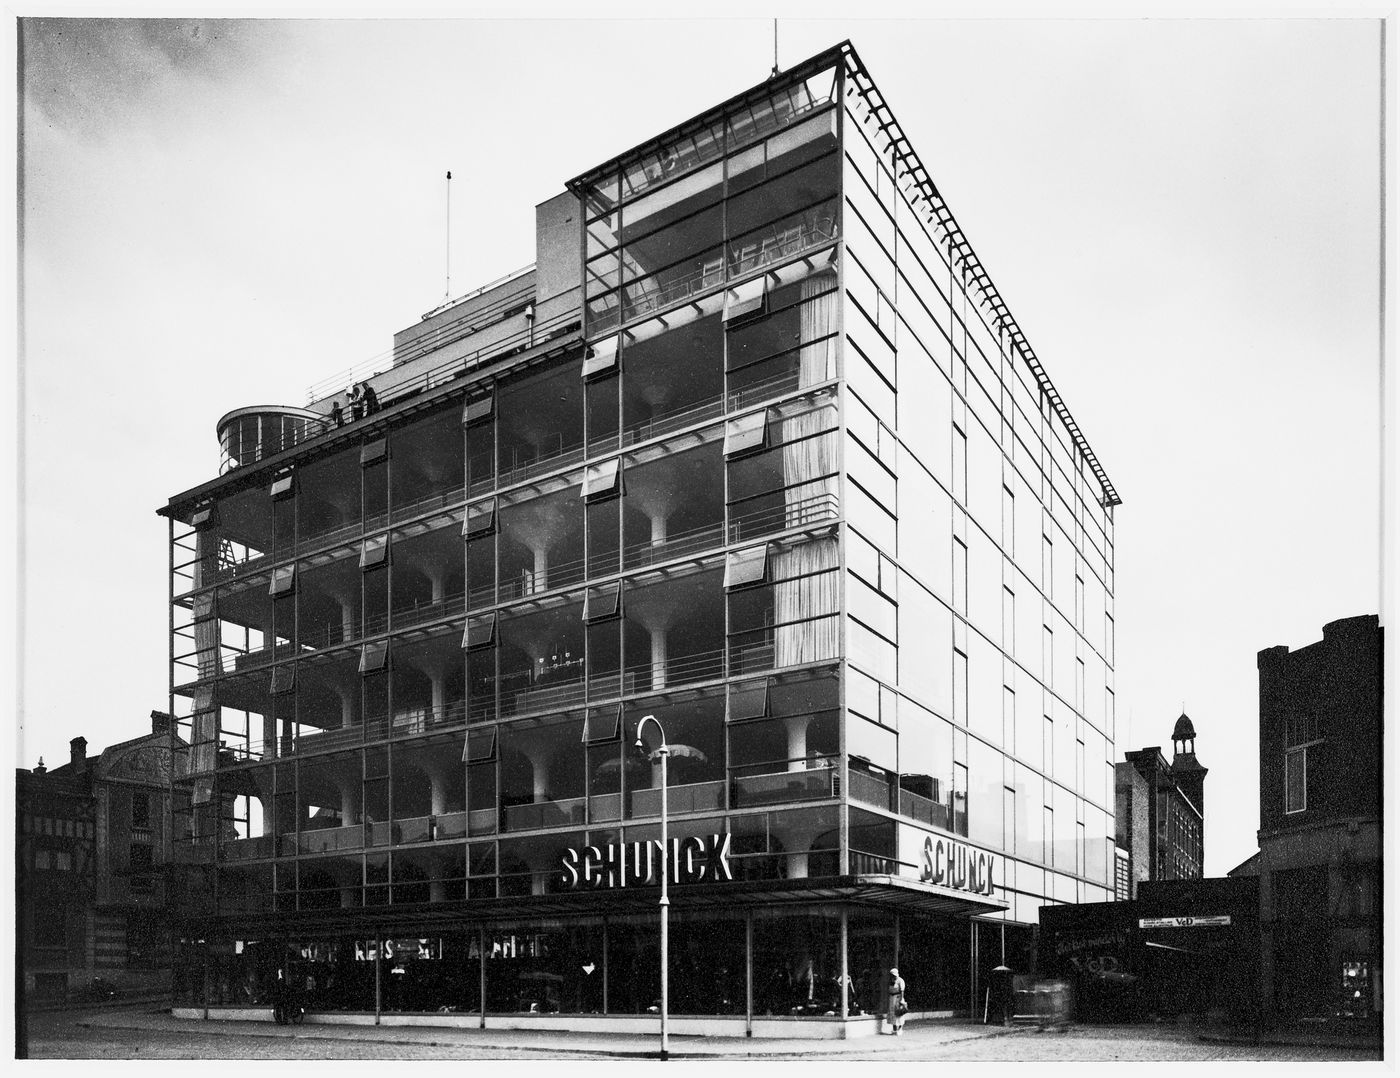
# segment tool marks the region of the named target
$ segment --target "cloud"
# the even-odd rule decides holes
[[[252,56],[257,39],[264,35],[263,24],[252,20],[116,19],[39,18],[22,20],[25,105],[32,122],[56,125],[82,138],[103,139],[110,128],[141,115],[159,98],[179,93],[184,79],[218,80],[227,76]]]

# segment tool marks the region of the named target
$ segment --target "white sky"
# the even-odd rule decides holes
[[[443,172],[453,170],[453,294],[533,261],[533,205],[561,191],[565,180],[768,76],[773,57],[767,19],[698,21],[210,22],[29,24],[24,122],[23,623],[21,766],[66,761],[70,737],[85,735],[91,751],[142,732],[167,699],[166,529],[155,508],[217,472],[216,418],[237,405],[304,402],[307,385],[377,354],[444,296]],[[1254,851],[1257,822],[1257,650],[1318,640],[1325,621],[1379,610],[1378,23],[1374,21],[783,21],[779,53],[784,66],[851,38],[1117,486],[1118,751],[1169,742],[1182,703],[1195,722],[1207,783],[1206,873],[1219,876]]]

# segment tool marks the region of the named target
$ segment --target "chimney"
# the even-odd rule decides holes
[[[79,736],[70,740],[70,762],[75,773],[81,773],[85,770],[86,762],[86,751],[87,743],[84,737]]]
[[[33,774],[40,775],[46,774],[47,769],[41,756],[36,767],[33,770]]]
[[[164,712],[154,710],[150,713],[152,734],[159,735],[168,733],[171,725],[171,716]]]

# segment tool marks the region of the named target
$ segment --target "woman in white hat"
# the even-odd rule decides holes
[[[897,968],[891,968],[889,972],[889,979],[887,1013],[887,1021],[894,1035],[901,1035],[907,1009],[905,994],[906,985]]]

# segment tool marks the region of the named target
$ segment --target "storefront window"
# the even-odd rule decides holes
[[[900,922],[898,967],[906,981],[908,995],[916,1009],[966,1011],[968,1004],[968,984],[971,973],[969,922],[931,917],[903,916]]]
[[[809,1016],[839,1015],[840,967],[839,951],[840,919],[836,910],[813,911],[763,910],[755,914],[753,937],[753,974],[754,1014],[769,1016]]]
[[[672,917],[670,925],[670,1008],[673,1013],[687,1015],[741,1015],[745,1013],[745,923],[742,917],[717,918],[708,916],[681,915]]]
[[[357,959],[361,953],[372,963],[376,957],[376,945],[380,948],[377,957],[380,963],[381,1009],[386,1012],[457,1013],[480,1011],[480,975],[478,934],[473,931],[438,937],[387,938],[381,941],[367,940],[357,947]]]
[[[654,915],[635,917],[609,919],[607,938],[608,1012],[612,1014],[659,1014],[659,922]]]
[[[486,936],[487,1012],[545,1014],[603,1013],[603,979],[605,975],[602,922],[594,920],[585,922],[535,924],[488,931]]]
[[[289,954],[286,972],[290,985],[301,992],[308,1011],[336,1011],[373,1012],[375,1008],[375,975],[372,948],[367,954],[363,942],[347,938],[301,940]]]
[[[895,914],[881,911],[854,909],[848,914],[848,968],[851,979],[849,1013],[853,1015],[883,1013],[890,980],[888,971],[896,965],[895,946]],[[902,969],[911,1009],[922,1009],[923,994],[918,968]]]

